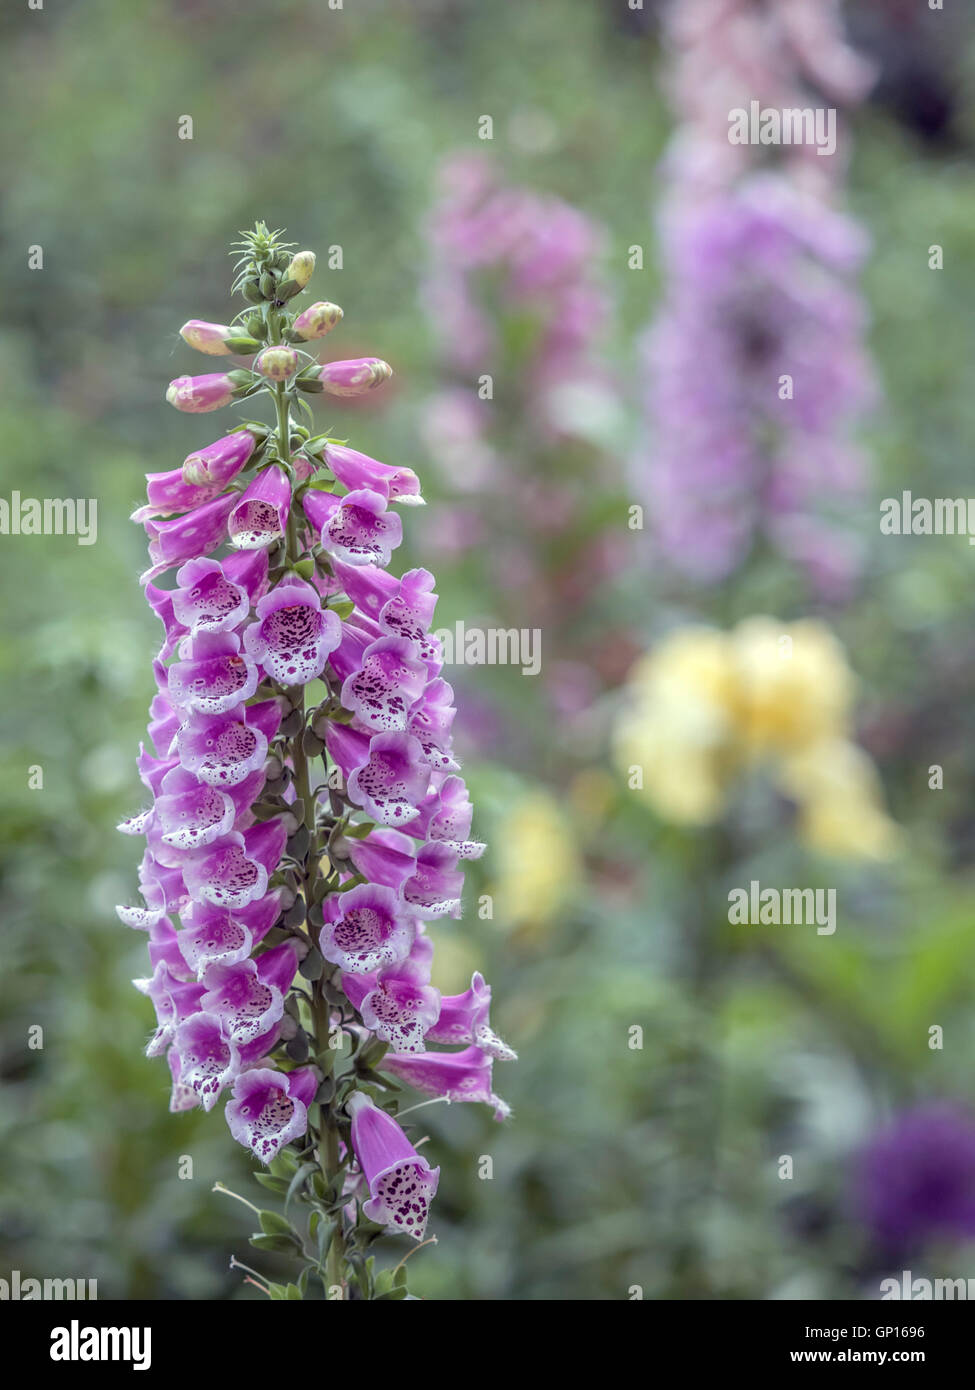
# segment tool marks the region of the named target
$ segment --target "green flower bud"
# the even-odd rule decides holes
[[[289,299],[302,290],[309,282],[314,271],[316,260],[315,254],[310,251],[299,251],[291,260],[284,274],[282,282],[278,287],[277,294],[278,299],[283,300]]]

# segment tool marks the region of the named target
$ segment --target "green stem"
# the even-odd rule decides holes
[[[300,875],[300,888],[307,910],[312,907],[315,882],[320,871],[318,862],[319,850],[316,834],[316,804],[311,792],[310,759],[305,747],[306,707],[304,686],[295,686],[287,691],[293,710],[300,714],[299,728],[287,742],[285,756],[290,757],[296,797],[304,803],[303,822],[311,837]],[[329,1104],[323,1103],[318,1106],[320,1116],[317,1135],[318,1158],[326,1186],[329,1190],[340,1170],[339,1133]],[[324,972],[311,986],[311,1049],[314,1057],[320,1056],[328,1046],[332,1007],[325,993],[326,977]],[[289,470],[292,465],[290,395],[283,382],[269,388],[276,414],[275,440],[277,457]],[[335,1229],[329,1246],[325,1273],[328,1286],[344,1288],[346,1281],[346,1242],[343,1216],[340,1211],[335,1220]],[[293,498],[289,513],[285,541],[284,566],[292,569],[303,557],[300,508]],[[279,345],[283,340],[283,318],[269,301],[262,308],[268,345]],[[319,933],[306,917],[304,929],[311,944],[317,947]]]

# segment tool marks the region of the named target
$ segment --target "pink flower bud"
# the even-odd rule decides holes
[[[178,410],[188,413],[207,413],[230,403],[234,399],[235,383],[228,374],[210,374],[194,377],[184,375],[171,382],[166,394],[166,400]]]
[[[322,338],[336,326],[343,319],[343,311],[339,306],[323,301],[312,305],[297,316],[292,325],[292,332],[303,340],[307,341]]]
[[[259,346],[258,341],[245,333],[242,329],[193,319],[184,324],[180,331],[182,338],[193,348],[208,355],[226,355],[232,353],[248,355],[256,351]]]
[[[283,382],[296,371],[298,363],[297,354],[293,348],[283,345],[276,345],[265,348],[254,361],[254,369],[267,379],[277,382]]]
[[[182,465],[183,481],[193,485],[218,485],[220,489],[233,479],[245,465],[253,452],[256,443],[255,436],[247,430],[241,430],[226,435],[213,443],[187,456]]]
[[[361,395],[381,385],[392,376],[392,369],[384,360],[372,358],[363,358],[326,363],[316,377],[324,391],[333,395],[348,397]]]

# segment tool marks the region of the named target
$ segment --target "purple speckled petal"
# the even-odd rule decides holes
[[[427,793],[430,772],[424,761],[423,749],[418,740],[406,734],[393,732],[374,735],[370,743],[367,761],[348,775],[348,793],[353,802],[364,809],[380,824],[396,826],[405,825],[418,814],[417,805]]]
[[[301,1098],[303,1074],[309,1074],[309,1068],[289,1074],[265,1068],[256,1068],[243,1073],[234,1080],[232,1098],[227,1104],[225,1114],[233,1137],[242,1145],[249,1148],[262,1163],[267,1164],[287,1145],[307,1131],[307,1102]]]
[[[408,956],[416,934],[415,921],[403,915],[401,901],[391,889],[371,884],[362,884],[341,895],[336,895],[327,900],[326,921],[321,933],[320,948],[324,957],[351,973],[369,973],[398,963]]]
[[[416,645],[407,638],[383,637],[369,645],[363,653],[361,668],[346,678],[341,689],[341,699],[343,706],[353,712],[363,724],[379,731],[405,731],[410,711],[422,694],[426,685],[426,667],[417,657]]]

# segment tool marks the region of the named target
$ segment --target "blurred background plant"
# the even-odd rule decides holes
[[[176,467],[197,433],[163,404],[188,311],[223,301],[230,271],[212,248],[260,216],[323,248],[314,292],[344,306],[368,350],[397,371],[383,402],[315,407],[323,430],[354,420],[357,447],[421,472],[429,505],[408,564],[439,548],[437,626],[541,627],[543,668],[457,667],[458,735],[488,854],[471,876],[465,922],[435,927],[448,990],[483,968],[502,1007],[494,1023],[522,1056],[504,1090],[516,1116],[504,1130],[464,1107],[428,1106],[429,1152],[444,1155],[434,1247],[411,1259],[411,1286],[422,1296],[500,1299],[662,1297],[875,1297],[886,1272],[971,1273],[970,1191],[975,930],[972,552],[962,537],[880,536],[883,496],[967,496],[975,409],[967,368],[975,268],[975,121],[960,96],[975,64],[972,25],[959,14],[876,0],[848,7],[849,39],[823,48],[802,17],[831,7],[733,3],[737,30],[711,41],[709,73],[770,9],[791,15],[804,101],[843,101],[839,190],[787,173],[793,203],[759,192],[742,169],[709,193],[708,279],[696,279],[692,241],[657,236],[675,174],[690,177],[673,132],[700,117],[673,94],[703,92],[678,71],[662,4],[487,6],[468,0],[363,0],[340,11],[298,0],[267,7],[224,0],[72,0],[0,18],[9,67],[1,109],[12,147],[3,206],[3,495],[98,498],[98,544],[79,548],[72,536],[1,536],[3,710],[0,1272],[97,1278],[102,1297],[256,1297],[227,1266],[250,1232],[246,1211],[211,1194],[213,1182],[246,1183],[247,1158],[218,1127],[165,1111],[165,1088],[141,1052],[151,1024],[112,910],[135,886],[116,821],[131,808],[156,624],[137,591],[143,541],[128,520],[146,473]],[[651,509],[643,531],[628,524],[668,446],[639,344],[678,307],[679,252],[699,292],[726,284],[728,246],[750,250],[757,226],[787,266],[754,331],[782,327],[782,284],[799,296],[801,343],[815,346],[843,457],[831,472],[799,456],[803,529],[771,526],[766,472],[736,474],[734,547],[717,575],[674,564]],[[749,883],[837,888],[839,929],[828,938],[804,928],[728,927],[727,892]],[[742,716],[742,670],[751,696],[828,734],[832,754],[785,778],[752,756],[755,718]],[[857,227],[855,276],[835,301],[796,240],[795,198],[815,200],[829,232]],[[628,764],[645,761],[685,799],[716,719],[720,764],[706,763],[714,815],[691,815],[627,785]],[[539,348],[567,303],[583,314],[579,357]],[[808,656],[799,685],[783,689],[767,644],[789,634]],[[847,815],[814,836],[795,811],[812,787]],[[851,347],[836,378],[828,326],[808,336],[832,301]],[[457,291],[470,297],[484,344],[448,320]],[[756,79],[747,97],[784,103],[795,87]],[[713,560],[706,518],[688,531],[688,544]],[[674,650],[692,634],[688,687]],[[840,400],[869,374],[881,391]],[[931,1209],[930,1163],[948,1195]],[[944,271],[927,268],[932,243],[944,246]],[[494,376],[494,400],[477,398],[482,375]],[[885,1188],[894,1164],[914,1177]]]

